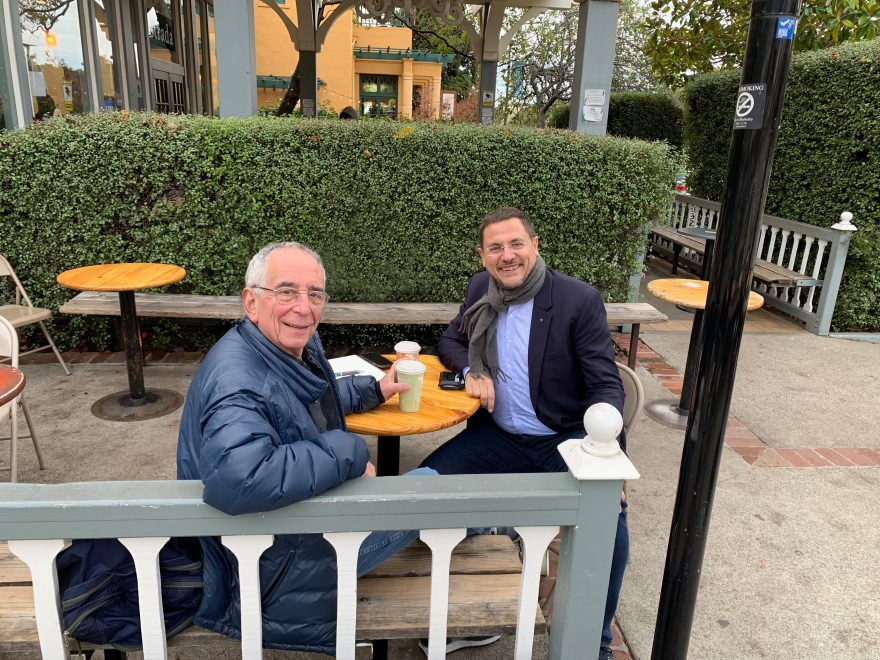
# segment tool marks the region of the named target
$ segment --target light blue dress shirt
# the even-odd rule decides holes
[[[509,306],[507,310],[498,315],[496,338],[500,370],[505,375],[495,380],[495,404],[492,416],[497,426],[510,433],[541,436],[546,435],[555,435],[554,431],[543,424],[537,417],[530,398],[528,359],[528,352],[533,305],[533,299],[521,304]]]

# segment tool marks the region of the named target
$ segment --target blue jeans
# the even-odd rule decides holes
[[[555,472],[567,471],[567,467],[556,448],[563,441],[584,435],[583,429],[568,433],[545,437],[511,434],[496,425],[489,414],[482,410],[469,420],[466,429],[437,449],[423,461],[422,466],[432,468],[441,474],[477,474]],[[624,500],[618,519],[602,632],[601,647],[609,647],[612,641],[611,624],[618,602],[629,551],[629,538],[626,512],[627,504]]]
[[[362,543],[358,555],[358,561],[357,576],[361,577],[373,571],[393,554],[402,549],[419,537],[419,530],[379,531],[371,533]],[[402,476],[414,476],[437,475],[438,471],[425,467],[421,467],[407,473]],[[489,533],[488,528],[472,528],[467,530],[467,536]]]

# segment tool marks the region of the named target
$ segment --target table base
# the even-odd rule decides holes
[[[377,436],[377,459],[376,464],[377,472],[377,476],[395,476],[399,475],[400,436]]]
[[[131,422],[147,420],[163,416],[179,408],[183,403],[184,399],[182,395],[175,391],[163,389],[152,389],[146,391],[145,398],[138,400],[131,399],[129,391],[117,392],[99,399],[91,407],[92,414],[101,419],[112,421]]]
[[[659,423],[672,428],[684,430],[686,428],[688,419],[688,411],[679,407],[680,399],[662,399],[651,402],[644,409],[646,415],[653,420]]]

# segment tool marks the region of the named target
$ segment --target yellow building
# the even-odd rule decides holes
[[[412,33],[408,28],[365,25],[358,21],[353,10],[348,9],[332,23],[317,59],[317,71],[319,80],[318,105],[337,114],[348,106],[356,109],[359,114],[406,118],[412,117],[414,107],[421,104],[419,115],[426,118],[440,118],[441,71],[453,56],[412,50]],[[287,28],[275,8],[259,0],[254,7],[256,52],[257,96],[259,107],[275,106],[279,103],[287,88],[290,76],[297,64],[298,54],[291,41]],[[277,9],[296,21],[295,3],[291,0],[278,2]]]

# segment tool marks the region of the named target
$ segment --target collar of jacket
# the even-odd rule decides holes
[[[304,403],[310,404],[321,396],[329,383],[335,382],[332,372],[324,356],[317,333],[312,336],[304,349],[313,363],[320,366],[325,375],[325,379],[320,378],[290,355],[284,352],[266,338],[255,324],[246,317],[239,323],[239,331],[244,340],[261,356],[269,368],[281,379],[302,393]],[[334,395],[338,402],[338,392]]]

